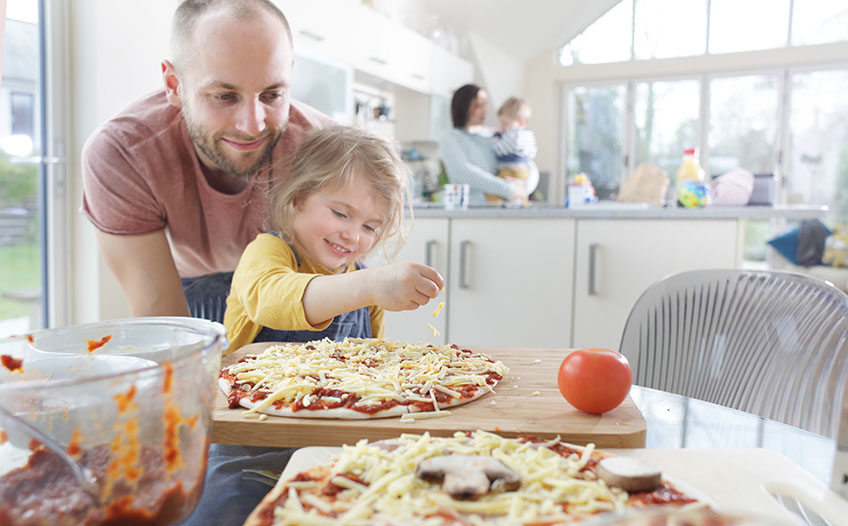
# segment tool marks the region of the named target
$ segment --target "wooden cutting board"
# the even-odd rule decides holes
[[[399,417],[363,420],[347,420],[269,417],[263,421],[258,421],[258,415],[245,415],[242,409],[229,409],[222,392],[218,392],[213,413],[212,443],[283,447],[336,446],[346,443],[352,444],[361,439],[377,440],[397,436],[402,433],[421,433],[428,431],[435,436],[450,436],[454,431],[480,429],[499,432],[502,436],[513,437],[522,433],[544,438],[552,438],[559,435],[563,441],[583,445],[592,442],[603,448],[644,448],[646,437],[646,422],[630,396],[617,408],[600,416],[579,412],[564,400],[557,388],[557,371],[562,360],[569,351],[562,349],[516,349],[486,348],[474,349],[504,362],[511,372],[495,387],[495,393],[486,395],[472,402],[450,410],[450,416],[407,423],[401,422]],[[246,346],[223,358],[223,366],[228,366],[247,354],[259,354],[271,343],[258,343]]]
[[[775,518],[782,524],[795,524],[798,517],[786,510],[772,494],[776,493],[797,499],[832,525],[848,525],[848,502],[842,499],[801,468],[778,452],[762,449],[611,449],[610,453],[638,458],[660,468],[663,475],[679,485],[681,489],[706,500],[718,511],[729,513],[743,513]],[[282,482],[307,468],[330,462],[332,456],[341,452],[339,447],[309,447],[297,450],[289,460],[280,478]]]

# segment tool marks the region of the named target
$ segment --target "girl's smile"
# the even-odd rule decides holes
[[[296,202],[296,212],[292,228],[294,246],[305,256],[329,269],[336,269],[351,263],[367,254],[373,246],[383,222],[387,204],[377,198],[364,177],[356,175],[349,182],[319,190]]]

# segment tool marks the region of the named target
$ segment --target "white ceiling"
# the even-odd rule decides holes
[[[558,48],[603,14],[620,0],[409,0],[419,12],[436,14],[441,22],[452,25],[458,36],[472,32],[499,46],[502,50],[522,62],[530,61],[541,54]]]

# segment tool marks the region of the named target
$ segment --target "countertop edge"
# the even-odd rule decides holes
[[[413,218],[435,218],[468,219],[487,218],[510,219],[532,218],[539,219],[552,218],[575,219],[672,219],[691,220],[742,219],[763,220],[775,218],[792,219],[823,218],[829,210],[826,206],[817,207],[811,206],[753,207],[709,207],[701,209],[677,208],[639,208],[623,207],[619,209],[613,205],[604,205],[598,206],[588,205],[580,208],[550,207],[543,206],[524,208],[492,208],[488,207],[460,209],[428,208],[414,208]]]

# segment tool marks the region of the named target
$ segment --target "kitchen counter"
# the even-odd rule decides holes
[[[542,203],[520,208],[486,204],[472,205],[466,209],[445,209],[444,205],[439,203],[427,203],[414,205],[414,218],[562,218],[581,219],[690,219],[694,220],[711,219],[738,219],[765,220],[776,218],[795,220],[824,217],[828,210],[826,206],[789,205],[783,206],[716,207],[697,209],[676,207],[660,208],[645,204],[624,204],[603,202],[585,206],[570,208]]]
[[[386,330],[389,337],[405,341],[429,341],[433,336],[428,323],[440,333],[440,343],[459,343],[470,346],[550,347],[555,346],[617,348],[629,311],[645,289],[660,278],[686,270],[712,268],[743,268],[746,222],[750,220],[769,222],[824,217],[827,207],[795,206],[762,207],[656,208],[645,205],[602,203],[575,208],[537,204],[526,208],[476,207],[454,211],[434,206],[415,209],[408,238],[396,254],[390,245],[391,260],[420,262],[434,268],[445,278],[445,314],[434,320],[431,309],[386,313]],[[371,267],[387,263],[387,254],[376,250],[366,263]]]

